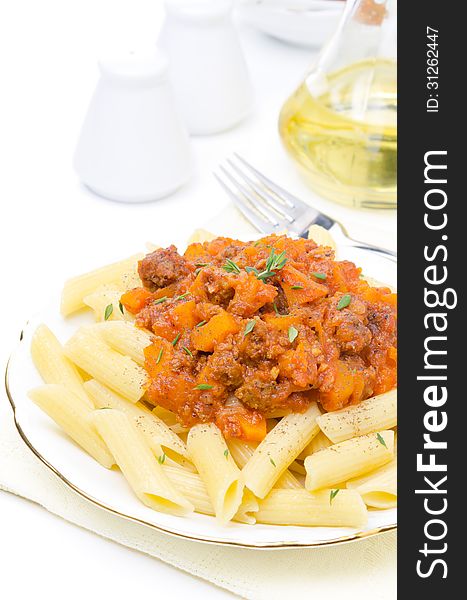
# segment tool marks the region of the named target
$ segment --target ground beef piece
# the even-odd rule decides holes
[[[234,389],[240,386],[243,382],[243,365],[239,362],[237,349],[231,339],[217,346],[216,351],[209,357],[208,364],[213,377],[229,389]]]
[[[175,246],[172,245],[165,249],[161,248],[154,251],[139,262],[138,268],[138,272],[144,286],[148,289],[152,291],[165,287],[185,277],[190,273],[190,269],[185,259],[179,255]]]
[[[292,388],[290,382],[277,382],[274,377],[274,372],[263,370],[257,371],[250,376],[246,376],[243,385],[238,388],[235,392],[236,397],[247,406],[263,413],[271,412],[278,407],[283,407],[286,400],[290,395]]]

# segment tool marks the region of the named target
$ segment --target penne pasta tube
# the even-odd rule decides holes
[[[334,444],[354,437],[392,428],[397,425],[397,388],[386,393],[368,399],[358,404],[336,411],[325,413],[318,418],[318,423],[321,429],[324,433]]]
[[[373,508],[384,509],[395,507],[397,504],[397,463],[395,459],[389,463],[361,477],[353,479],[347,482],[347,488],[357,491],[361,496],[366,505]]]
[[[331,441],[321,430],[311,441],[308,445],[297,458],[300,460],[304,460],[308,456],[323,449],[327,448],[332,445]]]
[[[166,423],[175,433],[179,434],[188,433],[190,428],[189,427],[185,427],[178,422],[177,417],[174,413],[160,406],[155,406],[152,412]]]
[[[140,433],[129,417],[124,412],[113,409],[100,409],[93,412],[93,420],[99,433],[110,449],[118,465],[130,486],[141,501],[152,509],[172,514],[185,515],[193,511],[194,507],[175,487],[170,480]]]
[[[170,457],[173,453],[180,462],[187,463],[187,461],[181,461],[182,458],[187,459],[188,455],[185,443],[160,419],[144,406],[140,403],[132,403],[95,380],[90,380],[84,384],[84,387],[93,401],[96,408],[111,408],[122,411],[132,418],[137,427],[145,437],[147,442],[157,457],[161,457],[164,453]]]
[[[308,239],[312,239],[317,245],[324,246],[331,247],[335,252],[337,249],[336,243],[334,239],[327,229],[319,225],[312,225],[308,231]]]
[[[187,245],[194,243],[200,243],[207,242],[211,241],[216,238],[216,235],[212,233],[207,230],[199,228],[194,230],[194,231],[191,235],[188,240]]]
[[[256,515],[257,522],[278,525],[349,527],[360,527],[366,524],[368,517],[367,509],[359,494],[353,490],[327,490],[311,493],[303,489],[294,490],[274,489],[259,503],[259,509]]]
[[[305,468],[307,473],[305,487],[310,491],[329,487],[362,475],[391,461],[394,455],[394,432],[389,430],[370,434],[347,440],[309,456],[305,460]]]
[[[242,501],[244,485],[241,473],[231,456],[225,441],[218,427],[212,423],[196,425],[190,429],[187,440],[187,446],[190,457],[206,485],[217,518],[224,523],[230,521],[236,513]]]
[[[92,403],[85,393],[83,386],[83,380],[74,364],[66,357],[62,346],[50,329],[42,323],[36,330],[33,335],[31,343],[31,354],[35,366],[45,383],[50,384],[61,384],[68,388],[81,398],[89,407],[92,407]]]
[[[257,499],[251,491],[246,488],[244,488],[242,501],[237,512],[232,520],[252,525],[256,523],[256,513],[259,508],[259,504]]]
[[[316,403],[313,402],[306,412],[287,415],[270,431],[256,449],[254,453],[242,471],[245,479],[245,484],[258,498],[264,498],[284,472],[318,432],[317,418],[321,413]]]
[[[133,402],[137,402],[143,395],[147,379],[146,371],[130,358],[121,354],[110,348],[90,326],[80,328],[65,345],[64,349],[65,355],[84,371],[99,381]]]
[[[144,349],[151,344],[151,334],[145,330],[138,328],[133,324],[120,321],[106,321],[95,325],[95,331],[101,335],[103,339],[110,347],[124,355],[128,356],[141,366],[145,363]]]
[[[128,274],[132,272],[136,272],[138,260],[142,258],[142,254],[138,254],[126,259],[103,267],[70,279],[66,281],[62,292],[61,305],[61,311],[64,317],[84,307],[84,298],[92,293],[98,288],[106,284],[121,283]]]
[[[93,409],[72,391],[60,384],[49,384],[30,390],[29,396],[33,402],[60,426],[65,432],[70,437],[82,448],[97,461],[107,468],[111,468],[115,463],[112,455],[108,448],[93,426],[90,420]]]
[[[243,468],[254,453],[255,449],[258,445],[235,438],[228,439],[228,447],[231,454],[237,465],[241,468]],[[287,469],[276,482],[275,487],[284,488],[295,489],[303,487],[293,474]]]
[[[93,310],[96,321],[101,322],[129,321],[133,320],[133,316],[129,313],[126,310],[121,304],[120,300],[123,290],[118,288],[103,287],[99,289],[83,298],[83,303]]]
[[[163,467],[166,474],[174,485],[193,505],[196,512],[208,515],[215,515],[213,505],[207,491],[206,486],[199,474],[190,472],[180,467],[169,466],[164,463]],[[244,489],[242,502],[233,520],[250,524],[255,524],[254,512],[258,511],[258,503],[255,497],[248,490]]]

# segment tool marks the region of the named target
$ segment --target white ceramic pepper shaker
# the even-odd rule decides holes
[[[194,135],[204,135],[216,133],[231,128],[243,119],[251,109],[253,97],[249,75],[236,30],[232,21],[232,0],[165,0],[166,18],[159,42],[160,47],[168,54],[170,66],[170,74],[179,107],[189,132]]]
[[[124,202],[146,202],[168,195],[186,182],[191,173],[191,155],[188,135],[178,114],[168,76],[168,61],[160,54],[150,55],[130,52],[120,57],[102,60],[99,64],[101,76],[88,110],[74,156],[74,167],[82,182],[97,194],[113,200]]]

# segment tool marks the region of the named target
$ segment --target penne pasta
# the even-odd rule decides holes
[[[129,273],[136,273],[138,260],[142,258],[142,254],[138,254],[126,259],[103,267],[67,280],[62,293],[61,304],[61,311],[64,317],[84,307],[84,298],[95,292],[97,288],[107,284],[118,284],[124,282],[125,278],[129,279]]]
[[[130,486],[141,501],[148,506],[156,510],[172,514],[185,515],[193,511],[194,507],[175,487],[170,480],[140,433],[129,417],[124,412],[113,409],[100,409],[93,412],[93,420],[99,433],[102,437],[111,451],[118,465]]]
[[[333,445],[328,448],[309,456],[305,460],[305,468],[307,473],[305,487],[310,491],[329,487],[362,475],[391,461],[394,455],[394,431],[388,430],[355,438]]]
[[[111,348],[124,355],[128,356],[141,366],[145,364],[144,348],[150,345],[152,337],[150,333],[143,329],[137,327],[130,323],[126,323],[121,321],[115,321],[111,322],[107,321],[106,322],[95,325],[95,330],[101,335],[103,339]]]
[[[231,438],[227,443],[230,452],[237,465],[241,468],[243,468],[254,453],[257,446],[256,444],[251,443],[235,438]],[[294,489],[303,487],[293,474],[287,469],[279,478],[274,487]]]
[[[264,498],[284,472],[318,432],[317,418],[321,413],[315,402],[310,405],[306,412],[287,415],[271,430],[259,445],[242,471],[245,479],[245,484],[258,498]]]
[[[166,423],[171,429],[173,431],[178,434],[183,434],[188,432],[190,428],[189,427],[185,427],[178,422],[177,417],[174,413],[160,406],[155,406],[152,412]]]
[[[105,286],[88,295],[83,298],[83,303],[93,310],[96,321],[100,322],[103,321],[107,322],[124,321],[132,321],[133,317],[121,304],[120,300],[123,290],[119,288]]]
[[[90,420],[93,409],[73,392],[62,385],[56,384],[49,384],[30,390],[29,396],[33,402],[60,426],[65,432],[70,437],[91,456],[106,468],[111,468],[115,463],[112,455],[105,443],[95,430]]]
[[[359,494],[353,490],[327,490],[311,493],[304,489],[293,490],[287,489],[273,489],[259,504],[259,509],[256,515],[256,522],[277,525],[325,526],[348,527],[360,527],[366,524],[368,516],[366,507]]]
[[[62,346],[50,329],[42,323],[36,330],[33,335],[31,343],[31,354],[35,366],[45,383],[50,384],[62,384],[81,398],[85,404],[92,408],[92,403],[85,393],[83,386],[83,380],[74,364],[66,357]]]
[[[185,469],[178,467],[168,466],[164,464],[164,471],[174,485],[193,505],[196,512],[208,515],[215,515],[214,509],[205,484],[199,474],[186,471]],[[248,490],[244,489],[242,502],[236,514],[234,515],[233,520],[253,525],[256,521],[254,514],[258,509],[258,503],[255,497]]]
[[[312,239],[316,244],[329,247],[336,251],[337,247],[334,239],[327,229],[319,225],[312,225],[308,231],[308,239]]]
[[[230,521],[236,513],[242,501],[244,485],[241,473],[231,456],[222,434],[216,425],[212,423],[193,426],[190,430],[187,441],[187,447],[191,458],[206,485],[210,497],[213,504],[216,516],[223,523]]]
[[[136,426],[145,437],[148,444],[156,457],[161,459],[165,455],[168,464],[171,461],[181,464],[190,470],[194,470],[193,465],[188,462],[188,454],[185,443],[160,419],[139,402],[135,404],[125,399],[95,380],[90,380],[83,385],[93,401],[96,408],[111,408],[122,411],[132,418]]]
[[[297,458],[300,460],[304,460],[309,455],[329,447],[333,444],[330,439],[320,430],[318,433],[311,441],[308,445]]]
[[[109,347],[95,331],[92,326],[80,328],[65,345],[64,352],[76,365],[91,376],[133,402],[137,402],[143,395],[147,378],[146,371],[128,356],[124,356]]]
[[[383,509],[394,508],[397,504],[397,463],[395,459],[389,463],[361,477],[347,481],[347,488],[357,491],[361,496],[366,505],[373,508]]]
[[[368,399],[358,404],[337,411],[325,413],[318,418],[318,423],[321,429],[324,433],[334,444],[357,436],[392,428],[397,424],[397,390],[395,389],[385,393]]]

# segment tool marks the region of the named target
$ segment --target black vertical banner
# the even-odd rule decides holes
[[[399,336],[399,433],[398,437],[399,473],[398,593],[400,599],[411,597],[442,600],[465,596],[461,582],[463,547],[467,542],[467,467],[466,392],[467,360],[463,343],[467,335],[465,320],[465,297],[461,291],[467,272],[465,264],[467,233],[466,224],[467,190],[461,179],[467,172],[466,152],[463,145],[467,132],[467,116],[465,98],[465,24],[456,10],[460,4],[430,0],[412,2],[400,0],[398,4],[398,136]]]

